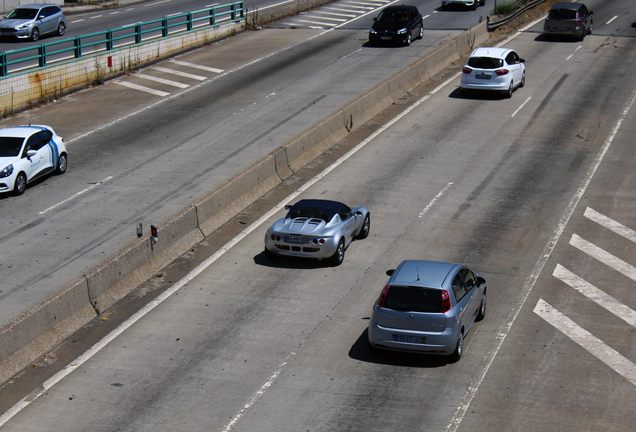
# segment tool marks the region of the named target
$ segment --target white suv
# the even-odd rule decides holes
[[[475,49],[471,54],[467,63],[462,70],[461,85],[461,91],[464,95],[470,90],[489,90],[498,91],[504,93],[506,97],[511,97],[514,90],[519,87],[523,87],[525,83],[525,59],[521,58],[514,50],[506,48],[484,47]]]
[[[62,138],[56,135],[51,127],[42,125],[12,127],[0,130],[0,192],[12,192],[16,195],[21,195],[26,191],[27,184],[52,172],[63,174],[67,168],[67,154]]]

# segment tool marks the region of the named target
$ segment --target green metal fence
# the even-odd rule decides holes
[[[0,77],[4,77],[27,70],[45,66],[52,63],[109,51],[124,47],[131,46],[181,33],[243,20],[245,16],[244,2],[234,2],[145,22],[138,23],[115,29],[65,39],[22,49],[0,52]]]

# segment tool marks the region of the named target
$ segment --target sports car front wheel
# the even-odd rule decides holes
[[[332,256],[330,259],[333,265],[338,266],[344,261],[345,249],[344,239],[341,239],[339,243],[336,251]]]

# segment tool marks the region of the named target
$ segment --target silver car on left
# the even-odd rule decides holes
[[[31,4],[29,5],[22,5],[13,10],[0,21],[0,36],[5,37],[14,37],[22,39],[29,39],[36,42],[42,35],[51,34],[56,34],[60,36],[65,34],[67,27],[66,17],[63,11],[58,5],[52,4]]]

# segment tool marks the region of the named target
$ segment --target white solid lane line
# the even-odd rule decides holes
[[[62,201],[38,213],[38,215],[41,215],[68,202],[77,197],[112,179],[112,176],[110,176],[106,178],[81,191]]]
[[[449,182],[429,203],[424,209],[418,216],[418,218],[422,218],[430,209],[443,195],[454,183],[453,182]]]
[[[578,276],[558,263],[552,275],[559,279],[585,296],[632,326],[636,327],[636,312],[632,309]]]
[[[542,299],[540,299],[534,309],[534,313],[538,315],[554,327],[614,370],[633,384],[636,385],[636,365],[623,356],[615,350],[607,345],[558,311]]]
[[[612,22],[619,17],[617,15],[613,17],[605,23],[606,25],[611,23]]]
[[[590,256],[594,258],[631,279],[636,281],[636,268],[617,257],[577,235],[578,234],[573,234],[570,240],[570,244]]]

